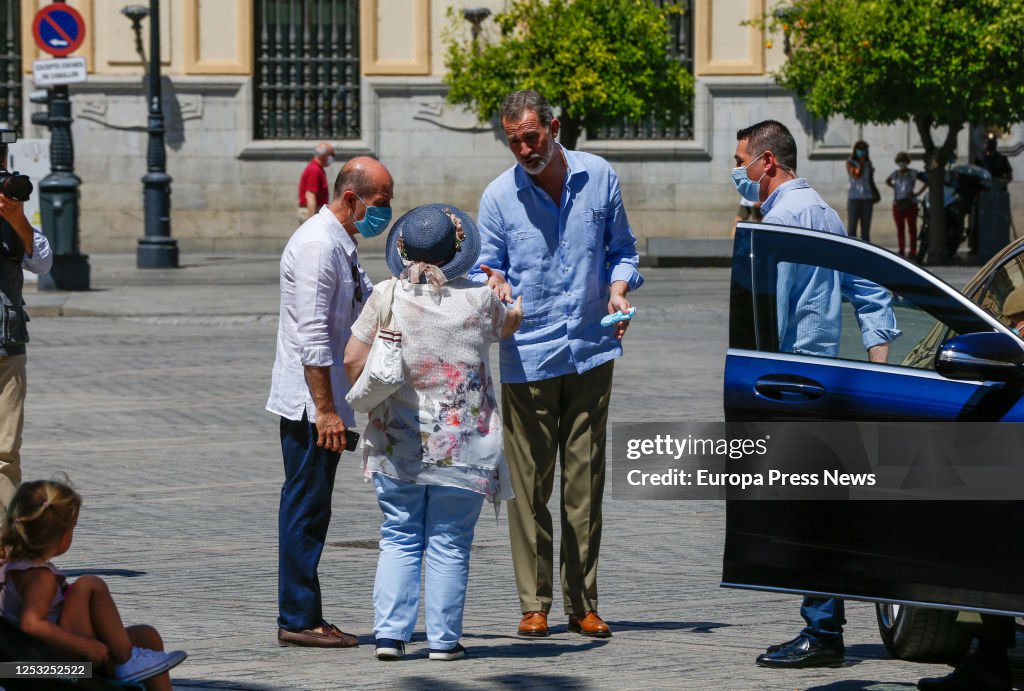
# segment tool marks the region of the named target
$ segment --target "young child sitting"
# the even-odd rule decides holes
[[[124,682],[144,681],[147,691],[172,691],[168,671],[187,657],[184,651],[163,652],[163,643],[155,628],[144,625],[125,627],[104,581],[92,575],[81,576],[69,585],[64,575],[50,560],[65,553],[70,547],[81,504],[81,497],[66,484],[50,481],[35,481],[21,484],[14,495],[0,529],[0,615],[27,633],[56,648],[76,654],[94,664],[94,671]]]

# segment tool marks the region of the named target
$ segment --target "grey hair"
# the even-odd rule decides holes
[[[737,141],[748,140],[748,152],[752,159],[769,150],[773,153],[778,163],[795,174],[797,165],[797,148],[795,140],[786,126],[776,120],[766,120],[737,131]]]
[[[333,149],[332,145],[326,142],[321,142],[316,145],[315,150],[315,156],[321,156]]]
[[[552,106],[541,94],[532,90],[521,90],[509,94],[502,103],[500,111],[500,120],[519,121],[528,110],[535,113],[543,127],[548,127],[554,118]]]

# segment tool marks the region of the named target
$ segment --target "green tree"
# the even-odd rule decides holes
[[[510,0],[506,10],[494,15],[494,30],[485,33],[479,43],[470,36],[465,20],[450,8],[451,26],[445,31],[448,102],[468,106],[484,122],[495,116],[505,95],[520,89],[535,89],[561,110],[561,142],[572,150],[584,128],[595,127],[617,117],[641,118],[653,113],[663,122],[673,122],[693,111],[693,77],[678,61],[667,56],[669,29],[667,16],[683,11],[670,3],[663,9],[650,0]]]
[[[789,59],[776,76],[777,81],[803,99],[809,112],[820,119],[840,114],[860,124],[913,121],[924,145],[929,181],[930,222],[929,261],[934,264],[945,260],[943,197],[944,166],[955,150],[957,134],[969,123],[1006,127],[1024,119],[1024,13],[1019,0],[792,0],[761,22],[774,32],[785,31],[790,47]],[[942,141],[932,136],[933,128],[948,127]]]

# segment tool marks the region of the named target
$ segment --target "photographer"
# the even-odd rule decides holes
[[[46,237],[30,224],[24,213],[23,202],[9,197],[8,193],[27,200],[32,185],[24,176],[7,174],[7,143],[0,143],[0,222],[0,507],[6,508],[21,480],[20,452],[24,405],[27,385],[26,372],[26,344],[29,340],[22,296],[24,279],[23,269],[38,274],[49,272],[52,264],[52,254]]]

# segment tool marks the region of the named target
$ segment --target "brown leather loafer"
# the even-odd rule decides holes
[[[535,612],[526,612],[522,618],[518,628],[518,633],[520,636],[533,637],[547,637],[549,633],[547,621],[547,613],[537,611]]]
[[[294,645],[304,647],[333,648],[358,647],[358,638],[343,632],[335,626],[330,624],[325,624],[318,627],[296,631],[292,631],[279,628],[278,633],[278,643],[282,646]]]
[[[577,615],[569,615],[568,631],[586,636],[602,638],[611,636],[610,627],[599,616],[596,611],[588,611],[582,618]]]

